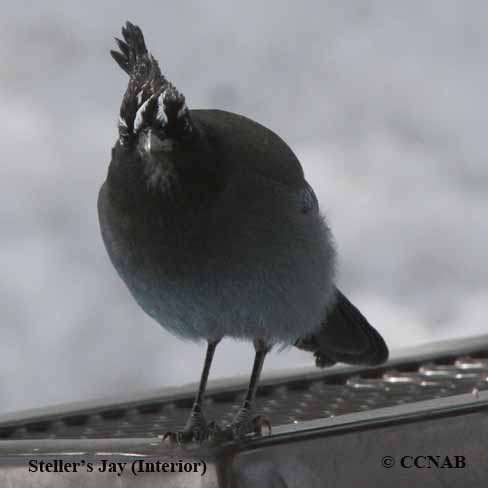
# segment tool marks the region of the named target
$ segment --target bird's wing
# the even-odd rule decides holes
[[[305,180],[303,170],[296,156],[286,143],[274,132],[262,125],[242,115],[220,110],[200,110],[191,110],[191,117],[202,126],[209,136],[214,141],[225,161],[223,170],[230,175],[240,175],[244,172],[250,172],[276,182],[298,192],[304,191],[304,199],[313,203],[314,197]]]
[[[305,214],[315,214],[319,212],[319,206],[317,198],[312,188],[305,179],[304,181],[305,185],[299,192],[300,197],[302,204],[302,212]]]

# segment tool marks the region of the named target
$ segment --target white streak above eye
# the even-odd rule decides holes
[[[143,92],[143,90],[140,90],[137,95],[136,97],[137,101],[137,104],[140,105],[142,100]]]
[[[125,119],[120,116],[119,117],[119,126],[126,128],[128,127],[126,122]]]
[[[158,104],[158,109],[156,117],[163,127],[167,124],[168,120],[166,115],[165,110],[164,98],[166,90],[159,95],[159,96],[157,100]]]
[[[152,96],[146,100],[140,107],[137,111],[134,121],[134,127],[133,132],[136,133],[139,129],[143,121],[144,113],[147,107],[148,103],[152,98]]]

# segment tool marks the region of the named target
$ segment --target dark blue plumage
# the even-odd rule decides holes
[[[176,436],[180,440],[201,440],[217,430],[205,424],[200,406],[212,357],[217,343],[224,336],[249,339],[254,342],[257,354],[247,399],[230,430],[235,437],[260,428],[265,420],[251,418],[250,411],[265,353],[275,344],[292,345],[314,352],[320,367],[340,361],[365,364],[376,364],[386,360],[388,352],[384,341],[354,306],[335,287],[335,252],[330,231],[320,213],[316,196],[304,177],[300,163],[285,142],[269,129],[243,116],[219,110],[188,110],[184,96],[161,74],[157,61],[147,52],[142,31],[128,22],[123,29],[124,40],[117,40],[120,52],[112,51],[113,58],[129,75],[129,84],[120,109],[119,138],[114,148],[107,178],[100,192],[98,206],[102,235],[112,263],[140,306],[166,329],[186,339],[208,340],[209,346],[199,394],[187,428]]]

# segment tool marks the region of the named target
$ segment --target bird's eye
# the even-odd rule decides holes
[[[121,145],[127,145],[129,141],[131,135],[129,129],[125,120],[121,117],[119,117],[118,127],[119,133],[119,138]]]

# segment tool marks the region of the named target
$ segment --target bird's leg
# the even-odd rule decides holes
[[[271,426],[268,420],[263,416],[252,417],[252,406],[256,393],[261,372],[266,354],[269,352],[270,348],[262,339],[254,339],[254,345],[256,352],[253,368],[248,388],[245,399],[240,409],[236,415],[232,423],[225,431],[230,432],[234,438],[240,438],[249,433],[262,434],[262,426],[266,426],[271,433]]]
[[[168,438],[177,443],[198,442],[202,442],[212,435],[213,431],[218,429],[214,422],[207,423],[202,412],[202,407],[210,369],[216,347],[221,339],[213,340],[209,340],[206,355],[202,372],[198,391],[189,417],[183,430],[176,432],[169,432],[164,435],[164,439]]]

